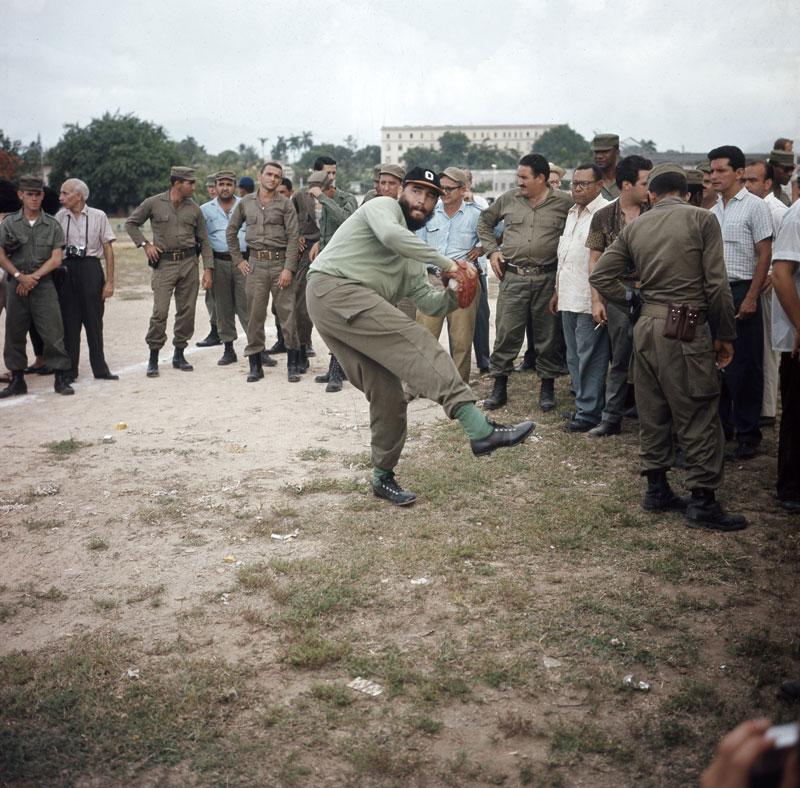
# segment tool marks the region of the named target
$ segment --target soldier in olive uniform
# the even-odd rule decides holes
[[[294,312],[295,296],[293,279],[298,266],[299,234],[297,213],[291,201],[277,192],[283,177],[283,167],[277,162],[267,162],[261,169],[259,189],[241,199],[233,210],[226,231],[228,249],[234,263],[246,277],[246,287],[248,316],[246,355],[249,359],[250,367],[247,382],[256,382],[263,377],[262,352],[265,348],[265,334],[264,327],[270,295],[274,301],[288,350],[287,366],[288,380],[295,383],[301,379],[298,368],[300,353]],[[237,235],[242,224],[246,224],[245,239],[249,252],[249,260],[244,260]]]
[[[717,370],[726,366],[733,357],[732,341],[736,334],[733,304],[724,264],[722,234],[713,214],[684,202],[687,184],[683,169],[676,164],[662,164],[652,170],[647,183],[653,208],[625,226],[619,237],[598,260],[590,277],[590,284],[606,299],[624,306],[627,292],[621,278],[632,266],[641,284],[642,310],[634,329],[634,381],[640,421],[640,455],[648,486],[642,506],[647,511],[684,510],[688,526],[730,531],[747,527],[743,516],[726,513],[715,499],[715,491],[723,479],[724,438],[718,411],[720,384]],[[691,490],[691,501],[675,496],[665,476],[673,461],[673,428],[686,456],[686,484]],[[673,332],[671,319],[682,314],[682,307],[687,307]]]
[[[555,317],[549,310],[549,301],[555,289],[558,245],[572,201],[569,195],[548,185],[550,171],[547,159],[536,153],[522,157],[517,168],[518,187],[503,194],[481,214],[478,224],[478,237],[495,275],[500,281],[496,318],[496,338],[489,365],[495,381],[493,391],[483,402],[486,409],[497,409],[507,402],[507,380],[522,344],[529,314],[533,322],[536,357],[536,370],[541,380],[540,406],[545,412],[555,408],[554,380],[561,372],[564,341]],[[502,251],[495,236],[495,228],[502,220],[504,224]]]
[[[11,382],[0,393],[2,398],[28,393],[23,374],[27,364],[26,351],[26,335],[31,326],[36,328],[44,343],[44,355],[47,366],[55,371],[54,389],[58,394],[70,395],[75,393],[67,381],[71,363],[64,344],[64,331],[57,293],[50,273],[61,265],[64,234],[60,224],[41,209],[44,192],[42,179],[33,177],[21,177],[18,194],[22,207],[18,212],[8,216],[0,226],[0,264],[9,276],[3,285],[6,289],[6,319],[4,353],[4,363],[11,373]]]
[[[619,145],[619,136],[615,134],[599,134],[594,137],[592,144],[592,149],[594,153],[594,162],[603,171],[603,188],[601,193],[604,198],[610,201],[615,199],[621,194],[616,182],[616,168],[619,161],[620,150]]]
[[[202,282],[205,290],[212,286],[213,256],[202,211],[192,197],[195,190],[195,177],[193,168],[176,166],[171,168],[169,191],[145,199],[125,222],[125,229],[135,244],[145,250],[149,264],[153,269],[151,284],[154,296],[153,312],[146,338],[150,350],[147,377],[158,377],[158,353],[167,340],[166,327],[170,301],[174,293],[176,308],[173,343],[174,347],[173,368],[190,372],[193,368],[186,360],[183,352],[194,332],[196,303],[199,289],[197,262],[197,248],[201,248],[204,268]],[[150,218],[153,237],[152,243],[145,238],[140,228]]]

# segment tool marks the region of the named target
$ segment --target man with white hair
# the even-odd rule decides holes
[[[118,376],[111,373],[105,359],[103,345],[103,317],[105,300],[114,294],[114,256],[112,244],[116,239],[105,213],[87,205],[89,190],[87,184],[73,177],[62,184],[59,200],[62,206],[55,217],[64,231],[65,245],[62,269],[65,274],[59,288],[59,299],[64,327],[65,347],[71,361],[70,380],[78,379],[79,370],[81,327],[85,328],[92,371],[96,379],[117,380]],[[107,264],[105,276],[100,261],[102,256]]]

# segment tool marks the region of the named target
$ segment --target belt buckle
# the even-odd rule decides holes
[[[177,261],[181,259],[182,259],[182,253],[178,251],[174,251],[170,253],[171,259],[173,261]]]

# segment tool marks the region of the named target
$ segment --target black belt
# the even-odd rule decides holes
[[[557,262],[541,265],[534,264],[526,265],[517,265],[506,262],[505,266],[505,270],[509,270],[519,275],[532,275],[556,270],[557,266]]]
[[[160,259],[167,259],[173,261],[177,261],[196,256],[196,252],[194,248],[189,249],[175,250],[166,250],[160,254]]]
[[[232,256],[228,253],[218,252],[214,251],[213,254],[214,257],[224,261],[232,261]]]
[[[752,282],[752,279],[748,280],[743,280],[729,280],[729,284],[731,288],[736,287],[745,287],[749,288]]]

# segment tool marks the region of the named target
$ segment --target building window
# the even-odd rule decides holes
[[[402,144],[398,144],[397,146],[397,150],[402,152],[403,148]]]
[[[410,133],[409,136],[410,139],[413,139],[414,136],[413,133]]]

